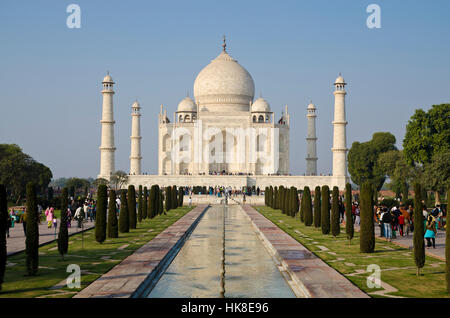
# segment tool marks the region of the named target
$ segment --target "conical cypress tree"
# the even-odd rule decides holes
[[[106,222],[107,221],[106,216],[108,201],[107,203],[107,185],[99,185],[97,193],[97,210],[95,224],[95,237],[97,242],[102,243],[106,240]]]
[[[354,225],[352,211],[352,195],[350,182],[346,184],[345,200],[345,204],[346,224],[346,231],[347,237],[349,240],[349,244],[351,244],[351,241],[354,235]]]
[[[282,212],[282,214],[284,210],[285,196],[284,187],[282,186],[281,185],[278,189],[278,207]]]
[[[125,191],[121,191],[121,204],[119,216],[119,232],[122,233],[128,233],[129,231],[129,216],[128,203],[127,196]]]
[[[109,193],[108,217],[107,228],[107,234],[108,238],[118,238],[118,223],[116,209],[116,193],[115,191],[111,189]]]
[[[414,186],[414,216],[413,214],[414,222],[413,242],[414,248],[414,257],[417,269],[417,276],[421,275],[420,274],[420,268],[424,267],[425,263],[425,254],[424,231],[424,218],[422,210],[422,204],[421,195],[422,191],[421,186],[418,182]]]
[[[6,266],[7,252],[6,237],[6,233],[8,226],[8,222],[7,199],[7,194],[5,186],[2,184],[0,184],[0,290],[2,289],[2,285],[4,281],[4,277]]]
[[[33,276],[37,274],[39,263],[39,257],[38,253],[39,243],[38,212],[36,198],[36,192],[34,184],[31,182],[26,185],[26,201],[27,199],[26,208],[26,263],[27,273],[29,276]]]
[[[450,232],[449,227],[447,222],[446,229],[446,239],[445,246],[446,266],[446,276],[447,288],[447,292],[450,293]],[[448,189],[447,194],[447,221],[448,219],[448,209],[450,206],[450,189]]]
[[[310,188],[307,185],[304,189],[304,198],[305,202],[304,209],[304,220],[305,226],[310,226],[314,223],[313,222],[312,205]]]
[[[142,217],[144,220],[147,218],[148,204],[147,206],[148,200],[148,191],[147,187],[144,187],[143,194],[143,204],[142,213]]]
[[[68,198],[68,190],[65,186],[62,191],[61,198],[61,211],[60,224],[57,242],[58,248],[58,250],[62,258],[64,259],[64,254],[67,254],[68,250],[69,234],[68,236],[67,220]]]
[[[326,235],[330,233],[330,200],[329,187],[326,185],[322,187],[321,202],[321,226],[322,232],[325,236]]]
[[[301,199],[299,214],[300,221],[303,223],[304,223],[304,216],[305,208],[304,210],[305,202],[305,194],[303,189],[303,193]]]
[[[157,193],[157,190],[156,185],[152,185],[150,189],[150,192],[148,206],[148,216],[150,219],[154,218],[157,214],[157,207],[159,204],[159,193]]]
[[[321,190],[319,186],[318,185],[315,189],[314,200],[314,224],[315,228],[319,228],[321,225]]]
[[[171,203],[172,196],[171,191],[172,190],[170,186],[168,186],[166,187],[165,196],[165,208],[167,212],[171,209],[172,204]],[[161,212],[160,213],[161,215]]]
[[[331,232],[334,237],[338,236],[340,233],[340,224],[339,203],[339,190],[337,186],[333,187],[332,195],[332,199],[331,218]]]
[[[163,208],[161,208],[161,204],[160,203],[161,197],[163,197],[163,189],[160,189],[159,185],[156,185],[155,190],[156,188],[155,205],[155,216],[158,215],[162,214],[163,210]]]
[[[365,182],[361,187],[360,222],[360,253],[373,253],[375,249],[375,235],[374,226],[373,203],[373,195],[372,186],[369,182]]]
[[[129,185],[128,190],[128,200],[129,220],[129,228],[132,229],[136,229],[137,222],[136,203],[136,196],[135,189],[134,185]]]
[[[296,187],[293,187],[293,195],[292,199],[293,203],[292,212],[291,216],[294,217],[295,217],[298,211],[299,206],[298,199],[298,191]]]
[[[176,209],[178,206],[178,201],[177,197],[178,191],[176,186],[175,184],[172,188],[171,193],[172,198],[171,199],[171,207],[172,209]]]
[[[161,216],[161,214],[166,214],[166,212],[164,211],[163,198],[164,200],[163,196],[163,193],[160,189],[159,191],[159,187],[158,186],[159,198],[158,212]]]
[[[178,207],[182,207],[183,206],[184,194],[184,187],[180,187],[178,191]]]
[[[267,206],[268,204],[268,187],[265,187],[264,194],[264,205]]]
[[[138,213],[137,218],[139,223],[142,222],[143,216],[143,200],[142,185],[139,185],[138,194]]]
[[[286,188],[285,187],[283,191],[284,195],[283,209],[283,213],[286,214],[287,214],[289,205],[289,190]]]
[[[275,186],[275,188],[273,190],[274,194],[273,195],[274,199],[273,202],[274,200],[273,207],[275,209],[279,209],[279,197],[278,199],[279,194],[279,190],[277,186]]]

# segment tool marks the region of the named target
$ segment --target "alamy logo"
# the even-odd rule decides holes
[[[71,29],[76,28],[81,28],[81,9],[79,5],[75,4],[71,4],[67,6],[66,11],[66,12],[71,14],[67,17],[66,23],[67,27]]]
[[[376,288],[381,288],[381,267],[375,264],[369,264],[367,268],[367,272],[372,273],[367,278],[367,287],[371,289]]]
[[[69,264],[66,270],[67,273],[72,273],[67,277],[66,281],[67,287],[71,289],[74,288],[80,288],[81,286],[81,273],[80,266],[76,264]]]
[[[379,5],[375,4],[371,4],[367,7],[366,11],[367,13],[371,13],[368,17],[366,21],[366,24],[369,29],[372,29],[377,28],[377,29],[381,28],[381,9]]]

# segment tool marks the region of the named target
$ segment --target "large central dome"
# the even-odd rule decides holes
[[[250,103],[254,100],[254,82],[248,71],[244,68],[226,52],[225,48],[211,63],[201,70],[196,79],[194,85],[194,96],[196,100],[200,105],[200,109],[211,111],[248,111]]]

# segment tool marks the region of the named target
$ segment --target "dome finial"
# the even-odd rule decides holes
[[[226,37],[224,34],[223,38],[223,42],[222,46],[223,48],[223,52],[226,52]]]

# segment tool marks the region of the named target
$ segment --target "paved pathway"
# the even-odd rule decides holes
[[[370,297],[354,285],[346,278],[319,258],[261,214],[249,205],[243,205],[242,207],[249,217],[260,234],[262,238],[287,270],[293,279],[303,290],[306,297],[319,298],[366,298]]]
[[[436,238],[436,249],[430,248],[425,249],[427,255],[435,257],[442,260],[445,260],[445,232],[440,230],[439,229]],[[400,236],[397,230],[397,237],[391,241],[393,243],[406,248],[413,249],[413,233],[410,233],[409,236]],[[375,225],[375,233],[376,237],[382,239],[386,239],[384,237],[380,237],[380,227],[377,225]],[[359,231],[359,226],[355,225],[355,230]]]
[[[7,253],[8,255],[17,253],[25,250],[25,237],[22,223],[16,223],[14,228],[10,228],[10,236],[7,240]],[[58,222],[58,227],[56,230],[56,236],[55,233],[55,228],[48,228],[46,221],[41,221],[41,224],[39,226],[39,244],[48,243],[54,241],[57,237],[59,229],[59,219]],[[69,235],[74,234],[82,230],[77,227],[77,222],[72,220],[72,227],[68,229],[69,231]],[[89,229],[94,227],[95,222],[88,222],[83,223],[83,230]]]

